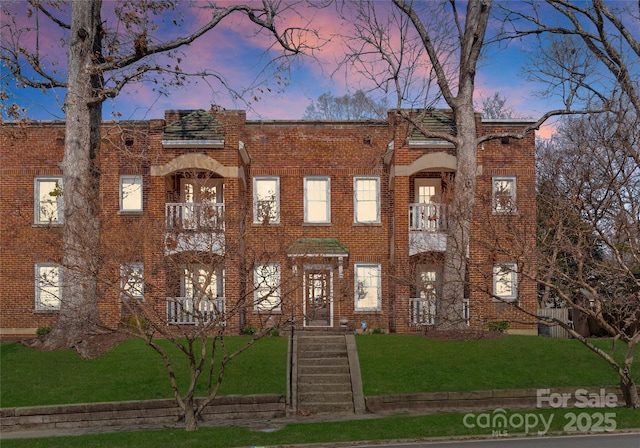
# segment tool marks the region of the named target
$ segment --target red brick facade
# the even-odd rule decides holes
[[[455,149],[446,143],[413,141],[405,125],[395,127],[393,120],[326,122],[292,121],[247,121],[243,112],[166,111],[165,120],[104,123],[101,156],[101,213],[104,263],[100,277],[100,304],[103,323],[115,327],[126,315],[122,305],[122,266],[133,264],[144,270],[144,297],[162,317],[167,313],[166,297],[187,296],[193,286],[184,280],[184,270],[202,256],[202,265],[219,266],[209,290],[224,299],[230,329],[264,325],[267,320],[292,321],[299,327],[339,327],[360,328],[363,321],[371,328],[400,332],[419,331],[438,323],[438,303],[444,255],[446,204],[455,174]],[[474,211],[467,280],[468,326],[485,329],[490,321],[511,320],[510,330],[533,332],[533,321],[503,302],[490,298],[495,289],[495,266],[507,263],[518,270],[507,287],[522,308],[536,310],[535,259],[535,201],[534,134],[522,139],[488,141],[478,149],[477,199]],[[38,306],[36,268],[40,263],[53,266],[61,260],[61,224],[36,224],[37,179],[61,177],[58,166],[63,156],[64,122],[44,122],[25,125],[5,124],[0,135],[1,212],[0,233],[0,330],[3,335],[32,334],[38,326],[53,326],[58,312]],[[279,283],[276,289],[282,303],[268,310],[255,304],[258,286],[254,268],[262,263],[278,267]],[[142,180],[142,210],[122,211],[121,176]],[[514,179],[516,206],[507,213],[495,211],[495,181]],[[256,215],[263,186],[278,185],[267,207],[278,206],[266,220]],[[478,122],[480,133],[512,131],[524,124],[513,122]],[[198,197],[206,194],[216,215],[203,224]],[[196,238],[199,249],[185,249],[186,240],[207,227],[208,243]],[[194,212],[200,221],[174,234],[169,231],[179,220],[182,226]],[[200,134],[190,129],[196,119],[210,124]]]

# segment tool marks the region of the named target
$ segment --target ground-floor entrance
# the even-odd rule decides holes
[[[317,265],[304,266],[304,327],[331,327],[333,320],[333,270],[331,266]]]

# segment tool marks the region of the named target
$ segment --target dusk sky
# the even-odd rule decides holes
[[[330,92],[336,96],[355,91],[359,88],[368,89],[371,85],[351,71],[340,70],[332,76],[338,60],[344,55],[344,47],[338,39],[333,39],[315,53],[316,60],[299,56],[286,78],[287,82],[278,84],[278,79],[267,75],[267,86],[271,89],[245,96],[249,100],[255,96],[258,100],[252,100],[248,119],[300,119],[311,100],[316,100],[321,93]],[[264,35],[255,36],[256,26],[238,15],[229,17],[213,30],[183,50],[181,69],[189,71],[209,71],[221,74],[236,88],[248,85],[262,77],[261,72],[273,51],[267,53],[273,41]],[[484,60],[480,63],[476,81],[476,103],[498,92],[519,116],[535,118],[559,104],[536,95],[542,87],[526,80],[521,72],[526,58],[526,43],[513,42],[507,47],[494,45],[486,47]],[[116,99],[107,101],[104,108],[104,119],[111,119],[116,110],[122,119],[138,119],[161,118],[165,109],[208,109],[213,103],[228,109],[245,109],[247,105],[233,101],[219,83],[194,79],[184,87],[171,89],[168,96],[159,96],[153,83],[133,84],[122,92]],[[64,119],[61,107],[65,92],[61,89],[47,93],[29,88],[16,88],[16,83],[2,67],[2,88],[13,97],[11,101],[27,108],[29,117],[35,119]],[[323,38],[338,32],[347,33],[351,24],[338,20],[335,7],[306,9],[303,17],[288,14],[281,23],[303,25],[307,19]],[[56,69],[64,73],[66,47],[58,28],[40,14],[39,18],[40,38],[40,49],[49,59],[49,66],[55,61],[61,62]],[[203,11],[183,8],[185,23],[192,28],[206,21],[208,14]],[[27,17],[27,1],[10,1],[4,5],[19,13],[17,20],[35,22]],[[108,20],[113,17],[112,2],[105,0],[103,6],[103,16]],[[175,28],[164,24],[160,36],[164,38],[176,32]],[[12,39],[3,26],[2,39]],[[31,32],[23,35],[35,42],[35,34]],[[4,13],[1,18],[4,25],[10,20]],[[390,105],[394,104],[395,98],[389,94],[388,99]],[[388,6],[388,2],[377,2],[377,6]],[[544,135],[550,132],[543,129],[539,134]]]

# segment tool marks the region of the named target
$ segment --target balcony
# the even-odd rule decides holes
[[[436,300],[434,296],[433,298],[411,298],[409,302],[410,306],[410,324],[416,326],[422,326],[433,325],[435,324],[436,310]]]
[[[224,297],[209,298],[207,297],[199,299],[188,297],[173,297],[167,299],[167,323],[181,325],[200,325],[210,323],[219,319],[220,323],[224,323],[225,299]]]
[[[223,203],[190,203],[166,203],[165,208],[166,221],[165,226],[166,235],[165,244],[167,254],[188,251],[208,252],[223,255],[225,246],[225,223],[224,214],[225,208]]]
[[[409,205],[409,254],[413,255],[424,252],[442,252],[446,250],[447,236],[446,229],[447,231],[445,212],[446,207],[444,204],[430,203],[415,203]]]

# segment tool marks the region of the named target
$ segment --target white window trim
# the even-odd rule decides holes
[[[141,301],[144,300],[144,264],[140,262],[136,262],[134,263],[125,263],[121,265],[120,271],[122,296],[126,299],[131,297]],[[128,279],[128,272],[134,272],[136,271],[140,272],[140,278],[135,282],[131,282],[132,279]],[[140,294],[134,294],[127,291],[134,285],[138,288]]]
[[[279,263],[259,263],[254,266],[253,273],[254,297],[254,312],[281,312],[282,299],[281,296],[281,267]],[[276,285],[272,286],[261,284],[264,280],[266,284],[266,280],[260,278],[257,270],[263,267],[275,268]],[[267,291],[267,295],[261,295],[262,291]],[[270,296],[268,300],[264,301],[266,296]]]
[[[518,287],[517,264],[513,263],[501,263],[493,266],[493,292],[495,296],[503,300],[517,300],[518,296]],[[498,285],[499,279],[498,277],[500,273],[505,274],[509,274],[511,277],[511,294],[507,295],[502,295],[498,293]]]
[[[40,182],[49,181],[57,182],[61,188],[63,184],[63,180],[61,176],[38,176],[34,178],[34,224],[49,224],[58,225],[63,223],[64,219],[64,201],[63,196],[56,198],[57,204],[57,219],[55,220],[40,221]]]
[[[377,176],[360,176],[354,177],[353,190],[354,197],[354,223],[361,224],[376,224],[381,222],[381,206],[380,183],[380,178]],[[372,180],[376,181],[376,216],[374,220],[368,221],[358,221],[358,191],[357,187],[358,181],[364,181],[366,180]]]
[[[62,292],[61,284],[62,278],[62,271],[60,265],[53,263],[45,262],[47,263],[36,263],[34,268],[35,280],[35,309],[38,311],[56,311],[60,309],[61,296]],[[51,268],[53,267],[57,269],[57,288],[58,306],[48,306],[43,304],[41,295],[42,293],[41,275],[40,270],[42,268]]]
[[[382,280],[381,277],[381,265],[377,263],[354,263],[354,309],[356,312],[369,311],[381,311]],[[375,307],[362,307],[358,306],[359,287],[358,270],[360,268],[374,268],[376,272],[377,283],[376,288],[377,292],[376,303]]]
[[[280,224],[280,178],[276,176],[263,176],[259,177],[253,177],[253,224],[264,224],[264,219],[260,219],[258,212],[258,203],[257,184],[261,181],[275,181],[276,185],[275,198],[275,205],[276,209],[274,218],[269,220],[269,224]]]
[[[517,212],[517,180],[516,176],[493,176],[492,179],[492,209],[493,213],[500,214],[512,214]],[[510,182],[512,187],[511,194],[511,199],[512,207],[505,209],[498,209],[498,203],[496,193],[496,182],[500,182],[502,181],[506,181]]]
[[[131,213],[142,212],[144,207],[143,204],[143,179],[141,175],[121,175],[119,179],[119,208],[120,212]],[[123,192],[124,194],[123,185],[124,183],[133,184],[139,183],[140,189],[140,208],[124,208],[124,199]]]
[[[304,223],[321,224],[326,224],[331,223],[331,188],[330,177],[322,176],[309,176],[304,178]],[[309,210],[308,181],[326,181],[326,195],[324,203],[325,203],[327,220],[313,221],[309,219]],[[314,202],[318,203],[317,201]]]

